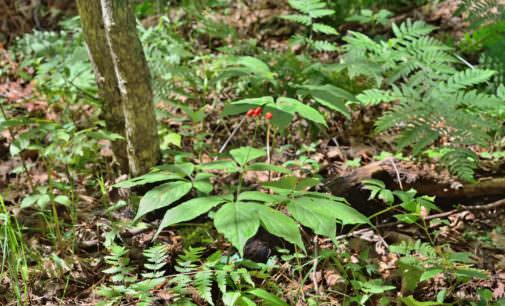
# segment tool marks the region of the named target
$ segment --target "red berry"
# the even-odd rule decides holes
[[[257,117],[258,116],[262,113],[262,108],[260,107],[256,107],[258,108],[254,109],[253,116]]]
[[[255,109],[249,109],[246,114],[246,116],[250,117],[254,116]]]
[[[273,116],[271,112],[267,112],[265,115],[265,119],[270,120]]]

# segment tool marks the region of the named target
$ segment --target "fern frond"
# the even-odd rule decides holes
[[[408,146],[412,147],[412,151],[413,155],[418,155],[426,148],[435,142],[439,138],[439,134],[428,126],[424,124],[416,124],[411,127],[405,128],[397,139],[397,145],[400,149],[404,148]]]
[[[339,34],[338,31],[334,28],[330,26],[323,24],[319,23],[315,23],[312,25],[312,29],[316,32],[317,32],[329,35],[337,35]]]
[[[470,22],[470,28],[475,29],[483,25],[503,19],[505,15],[505,2],[498,0],[463,0],[460,5],[458,9],[457,14],[464,12],[466,12],[466,20]]]
[[[470,182],[474,181],[474,171],[477,167],[478,163],[478,156],[473,152],[467,149],[456,148],[443,155],[442,160],[441,158],[442,163],[446,165],[450,171],[452,173],[464,180]]]
[[[422,21],[417,21],[413,22],[409,19],[398,27],[394,22],[392,25],[392,29],[395,35],[398,42],[402,42],[406,40],[412,40],[428,34],[432,32],[436,27],[429,25]]]
[[[498,111],[503,110],[505,106],[501,100],[496,96],[484,93],[479,92],[476,90],[472,90],[465,92],[458,92],[454,97],[453,103],[464,106],[477,109],[475,110],[491,110]]]
[[[390,91],[377,89],[370,89],[364,91],[360,94],[355,97],[359,100],[359,101],[365,105],[376,105],[385,102],[391,102],[399,99],[403,96],[397,95]]]
[[[329,16],[335,14],[335,11],[330,9],[315,9],[317,10],[312,10],[307,13],[314,19],[317,19],[322,17]]]
[[[332,52],[337,51],[337,49],[336,45],[328,41],[318,40],[308,40],[308,43],[311,48],[316,51],[321,52]]]
[[[316,10],[323,9],[326,7],[326,3],[322,1],[318,0],[288,0],[288,2],[292,8],[293,8],[308,15],[312,12]]]
[[[221,270],[217,270],[216,272],[215,270],[215,279],[218,287],[223,294],[226,293],[227,289],[227,277],[228,273],[225,271]]]
[[[312,20],[309,16],[296,14],[292,14],[294,15],[284,15],[279,17],[281,18],[290,21],[305,25],[305,26],[309,26],[312,24]]]
[[[205,248],[199,247],[194,248],[192,247],[187,248],[189,249],[185,249],[183,254],[179,255],[178,259],[176,260],[177,264],[175,267],[176,272],[182,272],[180,273],[190,272],[198,266],[197,264],[200,260],[204,251],[205,251]]]
[[[211,289],[213,277],[213,275],[212,271],[200,271],[196,273],[194,280],[194,284],[200,297],[208,303],[212,305],[214,305],[212,298]]]
[[[463,71],[462,71],[455,74],[448,79],[445,84],[442,85],[442,89],[448,92],[453,93],[467,88],[473,86],[483,83],[489,80],[496,72],[491,70],[475,69],[468,69]]]
[[[159,278],[163,276],[164,272],[160,270],[166,265],[166,261],[168,257],[167,249],[165,245],[156,245],[151,247],[144,251],[144,255],[147,261],[143,266],[151,272],[147,273],[143,273],[142,276],[152,279]]]

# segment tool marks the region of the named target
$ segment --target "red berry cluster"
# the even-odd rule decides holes
[[[257,117],[261,115],[262,111],[263,111],[261,107],[256,107],[258,108],[252,108],[247,111],[246,116],[249,117]],[[270,120],[272,117],[273,116],[272,113],[268,112],[265,114],[265,118],[268,120]]]

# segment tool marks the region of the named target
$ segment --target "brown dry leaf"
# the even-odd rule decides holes
[[[327,286],[331,287],[336,285],[337,283],[341,283],[343,282],[343,278],[342,277],[337,271],[333,270],[326,270],[324,273],[324,278],[327,285]]]
[[[333,146],[335,147],[328,147],[327,157],[330,159],[334,159],[339,158],[337,159],[344,160],[343,155],[339,147]]]
[[[268,182],[269,180],[269,178],[268,171],[246,171],[244,175],[244,181],[247,183]]]
[[[493,298],[497,299],[505,297],[505,285],[503,281],[503,280],[497,282],[497,286],[493,291]]]

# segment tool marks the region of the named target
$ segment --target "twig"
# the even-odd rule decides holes
[[[456,213],[468,210],[469,211],[490,210],[496,208],[498,208],[502,206],[505,206],[505,199],[502,199],[491,203],[480,205],[474,205],[470,206],[466,205],[462,205],[457,208],[450,211],[437,214],[431,215],[425,218],[425,220],[429,220],[437,218],[441,218],[449,216]]]
[[[403,189],[403,188],[400,175],[399,171],[394,161],[394,158],[391,158],[390,161],[395,171],[399,186],[402,191]]]
[[[219,153],[222,153],[226,148],[228,144],[235,135],[247,117],[248,116],[243,116],[243,117],[239,123],[237,127],[235,127],[231,134],[222,146],[219,151]]]
[[[454,54],[457,59],[458,59],[470,68],[473,69],[475,69],[475,67],[470,63],[462,57],[457,54]]]
[[[473,206],[462,205],[455,209],[445,212],[437,214],[427,216],[424,220],[430,220],[438,218],[443,218],[454,214],[459,212],[468,211],[472,211],[489,210],[501,207],[501,206],[505,206],[505,199],[501,199],[487,204],[479,205],[471,205]],[[336,240],[340,240],[370,231],[372,229],[367,227],[350,232],[336,237]],[[380,224],[376,225],[376,228],[390,227],[391,226],[397,225],[401,222],[392,222]]]

